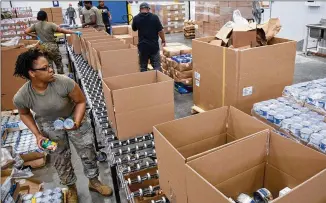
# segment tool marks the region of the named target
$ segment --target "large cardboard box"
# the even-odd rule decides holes
[[[112,34],[115,35],[122,35],[129,34],[129,26],[127,25],[120,25],[116,26],[112,26]]]
[[[115,35],[114,37],[125,41],[126,44],[133,44],[133,37],[131,35],[127,34],[125,35]]]
[[[209,153],[234,143],[256,133],[268,134],[270,127],[254,118],[232,107],[223,107],[196,115],[158,125],[154,127],[155,146],[157,154],[160,178],[160,185],[162,189],[171,202],[182,203],[187,203],[186,181],[186,177],[185,173],[186,167],[185,163]]]
[[[52,7],[50,8],[52,13],[61,13],[62,16],[62,8],[60,7]]]
[[[171,78],[158,71],[150,71],[144,72],[106,78],[103,79],[103,89],[106,105],[109,112],[109,118],[111,125],[115,132],[119,140],[124,140],[148,133],[152,132],[154,124],[155,125],[166,122],[174,119],[174,83]]]
[[[1,111],[10,110],[16,109],[16,108],[13,103],[13,98],[16,93],[27,81],[19,77],[17,77],[13,76],[13,75],[15,68],[15,64],[18,57],[21,53],[25,52],[29,49],[28,48],[18,46],[8,47],[2,47],[1,50],[1,106]],[[20,40],[20,44],[25,46],[32,45],[38,46],[39,42],[40,41],[34,40]]]
[[[81,38],[76,35],[72,35],[72,46],[74,53],[79,54],[81,54],[82,53],[81,48]],[[92,28],[84,28],[82,29],[78,29],[75,31],[79,31],[83,33],[83,35],[88,35],[88,34],[96,32],[96,30]]]
[[[275,199],[271,202],[280,203],[321,203],[326,201],[326,194],[324,190],[326,184],[326,156],[318,152],[276,134],[272,132],[270,136],[267,134],[256,135],[214,152],[189,162],[186,169],[188,203],[202,202],[209,203],[229,203],[228,198],[236,199],[240,193],[251,194],[261,188],[267,188],[272,194]],[[291,192],[282,197],[279,197],[279,191],[286,187],[292,188]]]
[[[290,40],[278,38],[273,38],[270,42],[268,46],[244,49],[233,49],[211,44],[208,43],[215,37],[207,37],[193,40],[192,45],[194,76],[194,91],[193,95],[194,99],[194,104],[204,110],[208,110],[227,105],[231,105],[249,114],[253,104],[262,101],[281,96],[283,90],[285,86],[292,84],[295,64],[296,46],[296,42]]]
[[[87,35],[83,35],[81,38],[81,49],[84,59],[88,61],[88,63],[90,59],[89,56],[87,47],[87,43],[85,43],[89,40],[103,39],[104,37],[108,36],[108,34],[104,32],[96,32],[93,34],[94,33]]]
[[[99,54],[101,62],[101,73],[103,78],[133,73],[139,72],[138,53],[137,49],[135,46],[131,45],[127,45],[123,47],[122,48],[120,44],[115,46],[107,47],[107,49],[102,51],[99,51]]]
[[[132,36],[133,37],[138,37],[138,31],[135,32],[133,31],[131,26],[129,24],[128,29],[128,34]]]

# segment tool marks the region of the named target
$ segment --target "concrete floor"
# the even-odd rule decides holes
[[[307,57],[298,52],[296,59],[296,64],[294,76],[294,83],[297,83],[311,80],[326,77],[326,59],[318,57],[311,56]],[[84,175],[82,165],[77,155],[75,150],[72,145],[72,160],[75,170],[75,172],[78,178],[77,185],[80,203],[103,203],[101,202],[110,203],[114,203],[115,201],[113,197],[105,198],[101,197],[100,195],[93,192],[89,192],[87,184],[88,184],[88,180]],[[192,94],[188,94],[182,95],[176,92],[175,93],[175,114],[176,118],[181,118],[190,115],[190,110],[193,103],[192,98]],[[44,168],[34,171],[35,177],[45,182],[45,188],[52,188],[60,185],[58,177],[53,167],[51,167],[51,161]],[[100,178],[105,184],[112,185],[112,179],[111,181],[110,171],[107,163],[99,163],[100,171]],[[167,42],[179,42],[184,43],[191,46],[191,40],[184,40],[183,35],[181,34],[175,34],[171,35],[167,35]],[[121,194],[122,202],[127,202],[124,196],[123,191]]]

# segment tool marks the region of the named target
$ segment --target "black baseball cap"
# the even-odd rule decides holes
[[[140,9],[146,8],[150,9],[150,7],[148,3],[144,2],[140,4]]]

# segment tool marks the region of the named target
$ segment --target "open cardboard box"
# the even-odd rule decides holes
[[[124,140],[146,134],[152,132],[154,125],[172,120],[174,119],[174,88],[173,80],[159,71],[152,71],[148,72],[143,72],[135,73],[113,77],[103,78],[102,83],[106,105],[109,112],[109,118],[111,125],[119,140]]]
[[[155,148],[156,148],[159,170],[161,187],[171,202],[183,203],[187,202],[185,164],[186,163],[196,158],[212,152],[235,143],[240,140],[245,139],[256,133],[267,133],[270,127],[258,120],[232,107],[221,107],[216,109],[192,116],[161,124],[154,126]]]
[[[108,34],[103,32],[94,32],[96,33],[92,33],[88,35],[82,35],[81,38],[81,50],[84,58],[85,56],[86,58],[84,59],[87,59],[87,49],[87,45],[85,41],[93,39],[95,40],[96,39],[103,39],[103,37],[108,36]]]
[[[186,172],[187,180],[187,188],[188,202],[193,203],[197,202],[214,203],[218,202],[223,203],[229,203],[229,196],[235,200],[240,193],[250,194],[263,187],[268,189],[272,194],[274,198],[273,202],[282,203],[321,203],[326,201],[326,194],[324,191],[326,183],[326,156],[307,147],[301,145],[272,132],[270,135],[268,133],[256,135],[240,141],[234,144],[194,160],[187,163],[187,168]],[[292,191],[284,196],[278,198],[279,191],[288,186]]]
[[[127,34],[125,35],[115,35],[114,37],[118,39],[124,40],[126,44],[133,44],[133,37],[131,35]]]
[[[136,47],[132,45],[124,44],[126,45],[116,45],[108,47],[107,48],[107,49],[103,51],[99,51],[99,54],[101,62],[101,70],[102,78],[110,77],[115,76],[133,73],[139,72],[138,51]]]
[[[17,109],[16,108],[13,103],[13,97],[17,92],[26,82],[26,80],[19,77],[13,76],[16,60],[20,54],[29,50],[25,47],[30,45],[35,47],[39,47],[39,40],[20,40],[18,46],[5,47],[1,47],[1,61],[1,88],[2,86],[1,93],[1,111]]]
[[[205,111],[223,106],[232,105],[244,112],[250,114],[253,104],[262,101],[281,96],[285,86],[292,84],[295,64],[296,48],[296,42],[290,40],[279,38],[274,38],[270,41],[268,46],[264,46],[245,49],[234,49],[210,44],[209,42],[215,39],[215,37],[206,37],[192,40],[193,68],[194,72],[193,83],[194,84],[193,93],[194,104]]]
[[[94,68],[101,71],[102,70],[100,54],[101,51],[107,51],[111,50],[120,49],[128,48],[131,46],[126,44],[125,44],[121,41],[114,41],[105,43],[98,44],[94,44],[92,48],[92,53],[94,60]],[[101,73],[102,75],[102,72]]]

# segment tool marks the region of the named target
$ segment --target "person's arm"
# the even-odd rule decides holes
[[[73,31],[61,28],[58,26],[57,25],[56,32],[57,32],[65,34],[75,34],[75,32]]]
[[[108,7],[105,8],[107,8],[108,16],[109,20],[112,20],[112,17]]]
[[[164,30],[161,30],[158,34],[161,39],[161,43],[164,48],[166,46],[165,35]]]
[[[35,31],[35,28],[34,31],[33,30],[33,26],[28,28],[24,31],[25,34],[33,37],[37,37],[37,35],[32,32],[36,32]]]
[[[137,18],[135,17],[132,22],[132,29],[133,31],[137,31],[138,30],[137,25]]]
[[[157,28],[158,34],[161,39],[162,48],[163,47],[167,46],[166,45],[165,36],[164,29],[161,22],[157,16],[156,15],[157,23]]]
[[[77,13],[75,9],[74,10],[74,18],[77,18]]]
[[[84,117],[84,116],[86,109],[86,101],[85,97],[82,92],[79,86],[75,82],[75,85],[73,89],[69,94],[68,96],[73,100],[76,105],[75,107],[74,114],[75,129],[77,129],[79,128]]]
[[[18,110],[20,117],[22,121],[30,130],[35,136],[37,140],[38,147],[42,149],[44,148],[41,145],[41,141],[45,139],[46,139],[39,130],[36,124],[32,114],[30,110],[31,109],[23,108],[18,108]]]

